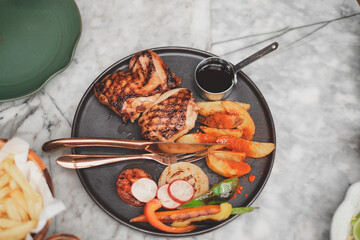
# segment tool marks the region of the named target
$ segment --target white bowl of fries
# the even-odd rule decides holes
[[[51,222],[51,217],[64,210],[64,206],[62,202],[53,198],[54,196],[52,181],[44,163],[34,152],[29,149],[29,145],[24,141],[18,138],[13,138],[7,144],[7,140],[0,139],[0,240],[5,239],[44,239]]]

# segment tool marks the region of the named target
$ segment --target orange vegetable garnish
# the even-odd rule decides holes
[[[271,143],[256,142],[230,136],[222,136],[217,139],[218,144],[219,143],[227,143],[229,144],[225,147],[227,148],[233,150],[231,151],[241,152],[245,153],[247,157],[256,158],[261,158],[271,153],[275,148],[275,144]]]
[[[191,231],[195,229],[197,227],[194,225],[190,225],[183,227],[174,227],[166,225],[159,220],[156,215],[155,211],[162,207],[160,199],[153,199],[146,203],[146,204],[144,208],[144,214],[149,223],[154,227],[158,229],[166,232],[175,233],[181,233]]]
[[[221,136],[223,137],[219,137],[217,140],[218,143],[227,143],[229,144],[225,147],[227,148],[234,151],[238,152],[242,152],[246,153],[250,151],[250,146],[249,141],[241,139],[242,138],[237,138],[230,136]]]
[[[223,113],[218,113],[206,117],[199,120],[199,122],[209,127],[215,128],[219,128],[223,129],[228,128],[228,129],[235,128],[241,124],[243,120],[241,117],[233,115],[231,115]]]
[[[166,222],[181,221],[196,217],[210,215],[216,214],[220,212],[220,208],[219,205],[206,205],[204,206],[197,207],[191,208],[187,208],[176,210],[158,212],[154,213],[161,222]],[[140,215],[140,216],[130,219],[130,222],[147,222],[145,215]]]

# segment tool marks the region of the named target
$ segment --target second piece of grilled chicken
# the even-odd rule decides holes
[[[177,88],[164,93],[151,107],[147,109],[139,119],[139,124],[143,138],[152,141],[173,142],[178,138],[191,130],[195,126],[195,122],[198,114],[199,109],[194,101],[193,94],[189,89],[183,88]]]
[[[104,104],[111,108],[116,113],[121,116],[123,121],[126,122],[130,119],[133,123],[140,115],[140,114],[153,104],[160,96],[164,92],[169,90],[181,84],[181,79],[171,72],[167,65],[165,63],[157,54],[150,50],[145,50],[134,55],[131,59],[129,65],[129,71],[117,71],[106,76],[99,82],[95,84],[94,91],[100,103]]]

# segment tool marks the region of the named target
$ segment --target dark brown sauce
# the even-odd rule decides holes
[[[200,87],[209,92],[216,93],[222,92],[230,88],[232,84],[232,81],[233,77],[230,71],[223,66],[219,65],[206,65],[197,72],[196,77],[198,83]]]

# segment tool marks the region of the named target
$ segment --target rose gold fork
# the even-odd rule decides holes
[[[210,152],[206,151],[199,152],[190,154],[166,155],[161,155],[152,153],[150,154],[126,155],[98,155],[76,154],[65,155],[58,158],[56,161],[59,165],[65,168],[74,169],[80,169],[93,167],[113,163],[131,160],[140,160],[138,159],[152,160],[164,165],[168,165],[179,161],[192,162],[199,160],[205,157],[208,153]]]

